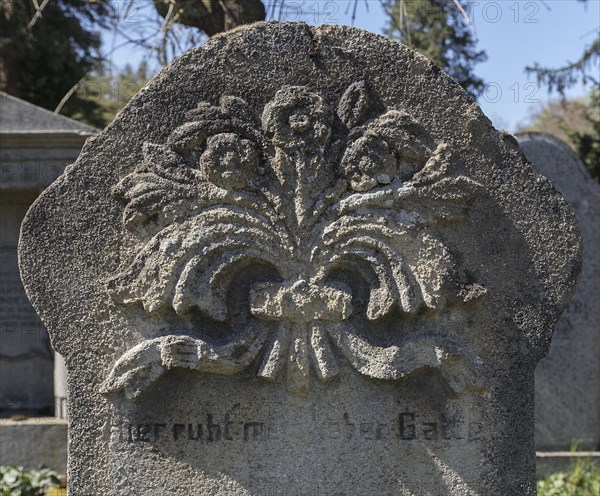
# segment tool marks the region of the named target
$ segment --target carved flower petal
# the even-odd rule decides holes
[[[165,145],[157,145],[145,143],[143,148],[144,156],[144,164],[148,171],[152,172],[158,176],[171,181],[186,184],[193,184],[198,183],[201,179],[201,174],[199,170],[188,165],[182,157]]]
[[[286,86],[278,90],[273,98],[264,108],[262,116],[262,126],[267,136],[271,138],[273,144],[289,153],[297,151],[306,154],[323,146],[329,141],[331,134],[331,126],[333,119],[333,112],[329,105],[322,97],[305,86]]]

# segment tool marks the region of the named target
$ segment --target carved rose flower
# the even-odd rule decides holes
[[[254,174],[259,163],[259,157],[257,149],[251,141],[244,139],[233,133],[221,133],[208,138],[206,149],[200,157],[200,167],[208,179],[215,184],[225,188],[241,189],[247,186],[250,178]]]
[[[317,149],[323,146],[329,141],[331,134],[331,126],[333,119],[333,112],[330,106],[318,95],[305,87],[287,86],[277,92],[274,97],[265,107],[262,117],[263,128],[271,139],[273,144],[287,152],[300,150],[306,153]]]
[[[356,191],[365,191],[379,184],[389,184],[394,178],[397,171],[397,160],[387,143],[378,137],[374,136],[363,136],[352,143],[346,150],[342,159],[341,164],[342,170],[351,183],[351,187]]]
[[[425,130],[409,115],[395,110],[391,110],[379,117],[367,123],[367,125],[356,129],[360,134],[358,138],[351,140],[345,151],[340,163],[342,170],[354,191],[362,192],[382,184],[388,184],[396,179],[404,182],[412,178],[425,164],[432,152],[429,146],[430,139]]]

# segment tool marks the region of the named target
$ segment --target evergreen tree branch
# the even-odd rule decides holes
[[[581,80],[583,84],[591,83],[595,86],[599,86],[599,81],[592,69],[600,63],[600,35],[584,52],[580,59],[576,61],[559,68],[544,68],[538,63],[525,68],[526,74],[535,75],[539,84],[547,86],[550,93],[555,90],[559,93],[564,96],[564,91]]]

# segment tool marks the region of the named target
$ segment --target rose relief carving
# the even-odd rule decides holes
[[[334,109],[323,97],[306,86],[287,86],[279,89],[258,117],[240,97],[223,97],[219,107],[202,102],[163,144],[145,143],[143,164],[119,183],[114,193],[126,203],[123,220],[125,227],[140,234],[141,248],[134,262],[107,284],[112,298],[121,305],[141,304],[150,315],[172,310],[181,315],[199,311],[206,320],[236,327],[235,337],[224,344],[176,333],[144,341],[125,353],[116,363],[104,385],[104,392],[122,391],[132,399],[167,370],[177,367],[218,374],[233,374],[254,366],[258,375],[272,382],[285,375],[291,392],[307,390],[312,367],[322,381],[334,378],[339,372],[341,354],[360,374],[379,379],[398,379],[421,367],[438,367],[453,388],[460,390],[470,381],[468,370],[478,361],[472,357],[465,366],[465,349],[446,336],[421,334],[383,345],[370,338],[370,329],[392,315],[409,318],[424,309],[438,311],[486,292],[479,286],[466,287],[450,252],[435,231],[439,222],[461,221],[465,208],[481,188],[475,181],[454,172],[452,151],[444,143],[435,143],[414,118],[395,108],[378,113],[364,82],[352,83]],[[266,275],[250,284],[247,319],[231,315],[227,299],[241,274],[257,266]]]

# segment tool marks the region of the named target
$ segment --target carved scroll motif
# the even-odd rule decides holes
[[[219,107],[201,102],[163,144],[144,144],[144,162],[117,185],[114,193],[126,203],[123,219],[125,227],[139,234],[142,245],[132,264],[110,281],[108,287],[113,299],[121,305],[141,304],[149,314],[158,314],[170,308],[180,315],[198,311],[208,320],[229,323],[228,291],[240,273],[258,265],[274,277],[253,283],[248,296],[250,317],[236,337],[224,345],[176,334],[144,341],[124,354],[116,363],[105,384],[105,392],[122,390],[132,399],[169,368],[181,367],[219,374],[235,374],[259,361],[258,375],[273,382],[285,373],[291,391],[307,390],[312,367],[321,381],[330,380],[339,373],[338,352],[363,375],[380,379],[398,379],[421,367],[438,367],[454,389],[462,389],[471,378],[464,378],[466,367],[455,367],[466,351],[458,344],[434,334],[404,339],[392,345],[380,345],[369,338],[369,327],[394,314],[409,318],[425,309],[438,310],[461,301],[466,289],[452,255],[436,233],[436,226],[463,219],[465,209],[481,188],[479,184],[455,171],[456,159],[447,145],[434,143],[425,129],[408,114],[394,109],[378,112],[364,82],[351,84],[335,109],[321,96],[306,86],[286,86],[277,91],[258,118],[242,98],[223,96]],[[356,284],[368,288],[364,306],[356,294]]]

